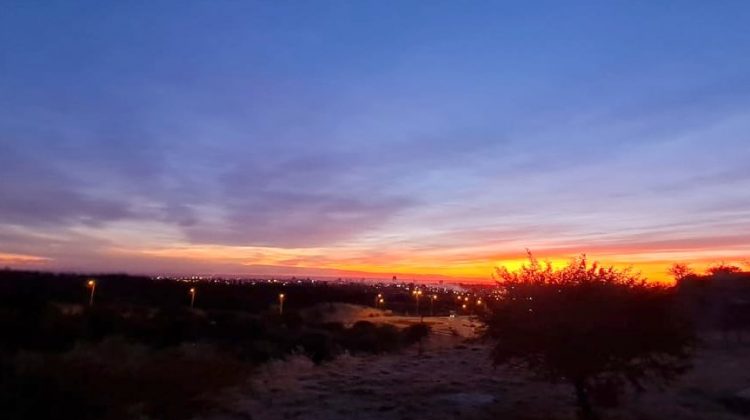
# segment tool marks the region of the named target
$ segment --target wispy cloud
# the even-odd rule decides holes
[[[186,270],[241,272],[249,267],[428,273],[483,276],[499,263],[522,258],[526,247],[559,259],[583,251],[622,263],[672,258],[701,261],[723,254],[736,257],[748,250],[750,170],[750,106],[747,7],[735,6],[708,11],[686,6],[678,16],[646,3],[607,8],[594,4],[602,18],[593,21],[567,5],[532,11],[488,4],[485,10],[447,5],[426,9],[405,5],[398,13],[376,2],[360,9],[273,4],[165,7],[167,14],[156,14],[135,4],[116,10],[93,6],[85,17],[72,7],[10,7],[0,18],[0,49],[5,53],[0,104],[0,253],[41,258],[27,262],[55,268],[169,271],[176,266]]]

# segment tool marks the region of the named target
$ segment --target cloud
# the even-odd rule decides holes
[[[118,200],[87,193],[79,189],[74,180],[65,172],[56,167],[56,162],[50,161],[41,156],[34,158],[22,153],[18,153],[18,149],[7,143],[0,146],[0,177],[3,181],[0,185],[0,220],[5,223],[27,226],[56,226],[72,224],[86,224],[95,225],[115,220],[119,220],[133,216],[130,203],[123,199]]]
[[[10,266],[19,267],[17,266],[36,265],[42,265],[52,260],[48,258],[30,255],[10,254],[4,253],[0,253],[0,264],[4,264]]]
[[[741,19],[720,19],[730,24],[709,39],[696,29],[685,43],[682,31],[655,22],[639,47],[618,51],[613,40],[631,39],[632,24],[619,29],[610,22],[565,20],[553,39],[537,30],[534,18],[509,20],[499,31],[494,14],[445,15],[388,29],[388,37],[371,37],[393,19],[352,20],[345,10],[319,16],[331,25],[294,10],[295,30],[273,18],[287,13],[271,7],[247,21],[246,10],[177,8],[168,21],[137,8],[115,13],[104,9],[94,12],[99,19],[81,19],[73,10],[30,9],[8,15],[0,43],[9,54],[0,91],[0,252],[49,258],[59,265],[157,268],[192,261],[190,267],[205,270],[221,258],[205,253],[214,263],[139,254],[143,249],[214,245],[231,254],[251,245],[295,252],[268,264],[310,266],[394,264],[459,265],[520,254],[524,248],[613,253],[677,250],[698,253],[701,243],[726,250],[741,248],[748,215],[748,89],[744,39],[736,38]],[[673,40],[669,52],[648,39]],[[684,57],[701,53],[700,66],[684,62]],[[718,51],[707,47],[721,38],[728,47]],[[586,30],[606,28],[605,37],[592,37]],[[688,11],[699,28],[705,14]],[[221,260],[221,267],[239,268],[241,262]],[[445,31],[441,22],[448,18],[457,31]],[[616,12],[615,24],[631,15]]]
[[[306,247],[326,244],[331,245],[338,241],[351,238],[380,224],[403,206],[403,202],[366,202],[354,199],[320,195],[298,194],[263,194],[227,206],[224,210],[228,212],[228,216],[216,224],[202,223],[186,227],[184,231],[191,242],[198,243],[286,247]]]
[[[57,140],[48,147],[49,140],[30,125],[14,122],[12,131],[25,141],[3,143],[0,147],[0,175],[11,182],[1,184],[0,220],[4,223],[38,229],[65,229],[83,225],[97,226],[126,220],[157,221],[178,227],[189,242],[240,245],[308,246],[348,239],[381,224],[394,214],[414,203],[413,199],[392,192],[365,176],[364,172],[378,165],[377,157],[359,160],[361,168],[352,170],[344,155],[325,147],[312,154],[308,149],[277,149],[272,142],[237,142],[229,140],[215,148],[196,137],[178,144],[167,140],[154,141],[153,136],[142,136],[151,120],[131,122],[138,128],[130,128],[121,121],[112,121],[112,127],[101,129],[102,122],[92,125],[63,122],[66,114],[52,114],[51,121],[69,128],[60,132]],[[209,136],[218,129],[215,125],[201,128],[204,135]]]

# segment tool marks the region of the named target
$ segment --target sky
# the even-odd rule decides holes
[[[7,0],[0,3],[0,266],[68,271],[194,274],[367,275],[408,278],[456,277],[489,280],[495,266],[517,266],[529,248],[537,257],[557,263],[582,253],[603,263],[633,268],[658,281],[672,262],[688,262],[698,269],[719,261],[746,264],[750,257],[750,3],[743,1],[507,1],[167,1],[143,2]]]

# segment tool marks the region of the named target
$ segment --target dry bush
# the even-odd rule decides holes
[[[495,363],[519,367],[547,380],[567,382],[573,384],[582,417],[593,417],[590,401],[591,395],[607,405],[615,404],[624,385],[629,384],[638,389],[651,380],[670,380],[688,368],[689,353],[693,340],[692,328],[678,317],[673,305],[674,291],[664,286],[650,284],[636,274],[591,264],[583,256],[558,271],[549,264],[542,265],[530,255],[530,263],[514,273],[500,268],[497,273],[501,298],[484,317],[485,337],[495,342],[492,356]]]
[[[179,419],[188,418],[212,407],[212,396],[222,389],[243,382],[250,367],[210,346],[183,346],[166,350],[152,350],[119,338],[109,338],[97,344],[78,345],[71,351],[57,355],[20,352],[11,363],[4,366],[4,377],[1,401],[5,419],[49,418],[106,419],[128,419],[143,416],[162,419]]]

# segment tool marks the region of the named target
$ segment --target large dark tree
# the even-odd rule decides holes
[[[521,368],[545,380],[569,382],[574,388],[581,418],[594,418],[590,395],[607,395],[614,400],[628,383],[639,390],[647,380],[670,380],[688,367],[690,349],[693,340],[692,329],[677,316],[672,304],[674,294],[671,288],[648,283],[637,274],[587,263],[585,256],[578,258],[562,269],[555,269],[549,264],[541,264],[530,255],[530,263],[513,273],[503,268],[497,270],[499,298],[484,317],[486,326],[485,337],[494,342],[493,361],[497,364]]]

